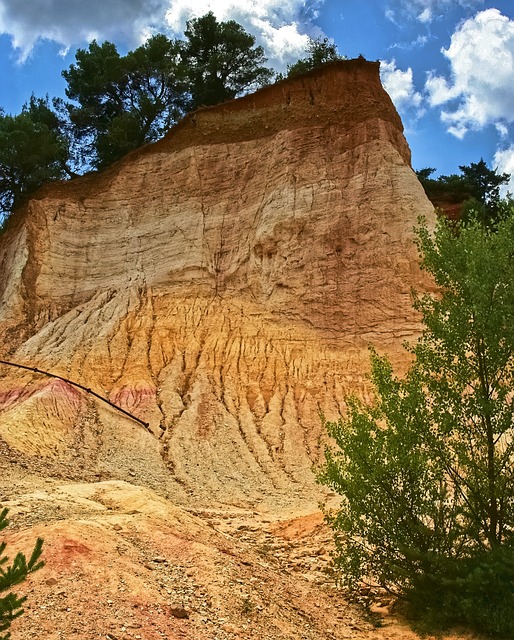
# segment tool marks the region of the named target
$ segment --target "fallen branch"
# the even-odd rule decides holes
[[[100,395],[91,389],[84,386],[76,382],[70,380],[59,375],[36,368],[4,360],[0,360],[0,364],[2,364],[19,368],[45,375],[52,378],[57,378],[94,396],[143,426],[147,429],[149,429],[149,423],[145,422],[124,409],[113,403],[106,398]]]

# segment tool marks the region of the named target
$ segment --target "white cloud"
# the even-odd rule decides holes
[[[0,32],[11,36],[14,49],[19,49],[21,62],[29,55],[38,40],[45,39],[55,41],[65,48],[75,44],[82,44],[96,37],[100,39],[122,40],[131,45],[141,43],[140,35],[144,26],[164,20],[165,6],[164,0],[69,0],[32,0],[16,2],[9,0],[0,0]]]
[[[397,49],[401,50],[408,51],[425,46],[429,42],[429,37],[426,35],[419,34],[415,40],[409,42],[399,43],[395,43],[389,46],[389,49]]]
[[[508,184],[500,188],[502,197],[506,197],[507,191],[514,195],[514,145],[502,150],[499,150],[494,154],[493,165],[497,169],[498,173],[507,173],[512,175]]]
[[[514,73],[514,21],[503,15],[496,9],[488,9],[463,22],[452,36],[450,47],[441,51],[450,63],[450,79],[432,74],[428,77],[425,87],[428,93],[430,106],[449,105],[441,114],[441,119],[447,125],[448,131],[457,137],[462,139],[469,130],[478,130],[492,123],[501,131],[505,123],[514,122],[514,84],[512,80]]]
[[[432,9],[431,7],[427,7],[418,15],[417,19],[421,22],[424,23],[428,23],[432,21],[433,17]]]
[[[458,97],[460,91],[455,87],[451,87],[445,78],[429,73],[428,77],[425,84],[425,88],[428,93],[429,103],[431,107],[439,106],[454,98]]]
[[[396,18],[396,13],[392,8],[388,7],[385,12],[385,16],[389,21],[397,26],[400,26]]]
[[[94,39],[121,42],[130,47],[136,46],[157,31],[181,36],[187,20],[211,11],[222,21],[234,19],[256,38],[257,43],[263,45],[271,66],[283,67],[304,54],[309,35],[315,37],[322,34],[312,23],[323,0],[263,0],[259,2],[244,0],[132,0],[0,0],[0,33],[9,34],[22,62],[29,55],[39,40],[45,39],[54,41],[60,45],[62,51],[73,45],[83,45]]]
[[[381,77],[384,87],[390,96],[393,102],[399,111],[414,107],[418,111],[422,103],[422,97],[420,93],[416,91],[414,86],[412,69],[409,67],[406,71],[396,68],[396,62],[393,58],[391,62],[381,61]]]
[[[496,123],[495,126],[499,134],[502,138],[506,138],[509,134],[509,130],[507,126],[503,123]]]
[[[257,43],[263,46],[272,65],[279,69],[284,68],[286,62],[292,62],[304,54],[308,39],[307,31],[310,36],[322,35],[317,28],[313,27],[311,21],[317,14],[317,8],[321,6],[323,0],[310,1],[302,0],[262,0],[258,3],[241,0],[197,0],[193,7],[190,0],[173,0],[166,16],[170,28],[177,33],[182,32],[188,19],[200,16],[211,10],[219,20],[234,19],[256,37]]]
[[[451,5],[453,6],[457,5],[464,9],[476,9],[479,5],[483,4],[484,0],[396,0],[395,4],[398,5],[399,9],[402,13],[412,17],[423,23],[430,23],[435,19],[443,15],[444,11]],[[391,7],[385,12],[391,12]]]

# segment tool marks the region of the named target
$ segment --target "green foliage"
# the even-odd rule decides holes
[[[452,624],[465,624],[485,633],[504,638],[512,637],[514,626],[511,613],[514,609],[514,549],[509,545],[501,545],[470,558],[463,558],[456,561],[446,561],[443,574],[436,579],[429,576],[420,576],[419,583],[423,588],[410,591],[408,601],[411,611],[422,612],[418,626],[427,630],[448,627]],[[432,589],[426,589],[430,582]]]
[[[184,113],[185,99],[184,69],[181,56],[182,46],[179,41],[169,39],[163,35],[156,35],[147,40],[145,44],[121,57],[114,44],[105,41],[101,46],[94,40],[87,50],[79,49],[76,54],[76,63],[62,73],[68,84],[66,95],[75,102],[66,104],[72,125],[86,151],[90,163],[97,168],[105,167],[142,144],[158,139]]]
[[[32,96],[29,103],[24,106],[22,112],[15,116],[7,115],[0,111],[0,217],[9,213],[18,206],[36,189],[48,181],[64,178],[68,172],[66,163],[68,152],[68,142],[61,132],[59,119],[51,109],[47,100],[37,99]]]
[[[28,562],[24,554],[18,553],[11,564],[7,564],[10,559],[4,554],[7,545],[4,541],[0,542],[0,594],[7,592],[5,596],[0,596],[0,640],[7,640],[11,637],[8,631],[12,621],[23,613],[22,606],[27,597],[18,597],[15,593],[9,590],[16,585],[24,581],[29,573],[33,573],[42,567],[44,563],[40,559],[42,552],[43,539],[38,538]],[[8,526],[7,513],[7,509],[0,511],[0,532]]]
[[[319,67],[328,62],[338,60],[345,59],[345,57],[340,55],[335,44],[330,42],[328,38],[318,38],[314,39],[310,38],[307,47],[307,57],[299,59],[297,62],[287,66],[287,77],[292,77],[302,74]]]
[[[419,180],[423,183],[426,181],[431,180],[430,176],[436,171],[436,169],[432,167],[428,167],[422,169],[415,172]]]
[[[436,179],[430,178],[435,169],[427,168],[416,171],[417,176],[423,186],[428,197],[437,204],[439,201],[449,203],[464,203],[461,213],[461,219],[468,222],[473,216],[485,225],[494,225],[501,216],[502,202],[500,195],[500,187],[508,182],[510,178],[510,174],[498,174],[496,170],[489,169],[482,157],[479,162],[468,165],[460,165],[461,174],[443,175]]]
[[[500,185],[508,183],[510,176],[509,174],[497,174],[495,169],[490,171],[482,157],[478,163],[471,163],[469,166],[463,165],[458,166],[462,173],[463,180],[467,182],[470,186],[471,194],[476,200],[484,204],[492,204],[497,203],[500,199]]]
[[[345,498],[341,509],[327,518],[335,530],[337,551],[336,565],[341,571],[341,581],[352,589],[362,577],[369,576],[389,590],[398,594],[409,588],[411,576],[431,569],[432,554],[444,554],[446,550],[447,523],[455,508],[444,488],[444,466],[437,460],[432,460],[426,445],[426,415],[428,411],[417,374],[414,370],[402,381],[393,377],[390,362],[372,352],[372,381],[377,393],[375,406],[369,407],[354,399],[349,400],[348,419],[324,424],[338,445],[338,449],[326,449],[326,464],[318,478]],[[437,531],[430,525],[437,522]]]
[[[263,48],[255,45],[255,38],[249,34],[236,21],[218,22],[213,13],[209,12],[205,16],[188,21],[185,31],[184,57],[187,63],[187,72],[191,99],[190,108],[195,109],[201,106],[209,106],[230,100],[250,90],[258,88],[270,83],[274,75],[273,71],[264,66],[266,61]]]
[[[439,623],[463,622],[493,633],[514,633],[514,620],[511,615],[514,593],[514,401],[514,282],[511,277],[514,264],[514,208],[506,216],[497,223],[496,233],[475,220],[455,228],[441,218],[433,236],[422,222],[417,233],[423,268],[432,275],[441,292],[436,296],[428,294],[415,298],[415,308],[421,313],[424,325],[422,336],[411,350],[414,360],[405,377],[395,377],[388,359],[371,352],[371,376],[376,399],[370,407],[352,398],[346,419],[325,425],[338,446],[326,450],[326,461],[318,477],[343,497],[341,508],[327,517],[336,534],[336,561],[344,585],[356,587],[359,580],[371,578],[403,599],[411,612],[427,619],[435,612]],[[506,591],[488,598],[486,585],[502,584]]]
[[[452,203],[460,203],[472,197],[472,188],[462,176],[457,174],[443,175],[436,179],[430,178],[430,175],[436,170],[431,168],[427,168],[416,172],[418,178],[422,184],[429,198],[437,198]]]

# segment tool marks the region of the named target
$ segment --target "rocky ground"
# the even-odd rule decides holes
[[[320,513],[264,512],[232,507],[208,509],[176,506],[152,490],[115,478],[103,479],[87,472],[77,482],[76,471],[70,465],[48,464],[39,459],[12,453],[4,446],[0,454],[0,500],[9,509],[11,524],[5,533],[11,555],[14,550],[30,551],[37,535],[43,537],[45,567],[17,588],[28,597],[25,614],[13,624],[13,639],[154,640],[233,640],[237,638],[328,640],[414,640],[417,636],[393,613],[387,600],[376,602],[374,621],[337,589],[330,571],[331,536]]]

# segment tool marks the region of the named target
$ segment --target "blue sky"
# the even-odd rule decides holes
[[[514,174],[514,0],[387,0],[163,0],[0,0],[0,105],[7,113],[17,113],[33,91],[38,96],[64,96],[65,83],[60,72],[72,65],[77,47],[85,47],[93,39],[114,41],[122,52],[137,46],[156,31],[180,37],[187,19],[212,10],[220,20],[235,19],[249,31],[265,49],[269,65],[278,70],[302,56],[308,37],[326,36],[336,43],[340,53],[352,58],[361,54],[371,60],[381,60],[383,82],[402,116],[407,139],[412,149],[414,168],[435,167],[440,174],[457,173],[459,166],[484,158],[490,166]]]

